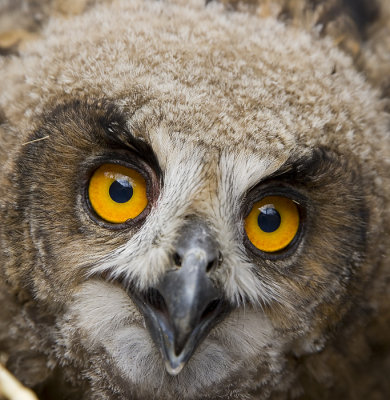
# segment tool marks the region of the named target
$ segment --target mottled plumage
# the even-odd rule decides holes
[[[375,9],[368,2],[272,1],[225,2],[138,0],[86,3],[70,16],[46,2],[40,28],[24,21],[22,28],[33,26],[35,36],[3,47],[0,59],[0,221],[0,352],[7,367],[26,385],[33,388],[42,399],[359,399],[387,399],[390,395],[388,376],[390,371],[389,156],[388,73],[390,69],[388,36],[388,3],[379,1]],[[180,373],[170,370],[143,305],[165,314],[158,291],[169,271],[185,271],[185,263],[178,255],[191,235],[212,257],[204,278],[219,297],[201,316],[206,319],[223,309]],[[147,183],[148,206],[138,217],[122,225],[109,224],[95,213],[88,196],[89,178],[99,166],[107,162],[128,165],[143,174]],[[244,221],[255,201],[270,195],[288,196],[300,207],[300,228],[292,244],[275,254],[257,251],[246,236]]]

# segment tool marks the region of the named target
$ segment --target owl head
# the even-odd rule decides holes
[[[2,273],[8,290],[23,310],[19,336],[28,329],[31,334],[30,346],[50,360],[52,369],[71,384],[84,387],[90,398],[179,398],[267,398],[274,392],[286,392],[299,375],[298,363],[327,351],[337,340],[357,332],[373,309],[383,267],[385,216],[389,185],[384,164],[388,121],[376,93],[355,70],[352,60],[325,39],[318,39],[272,19],[260,22],[255,16],[227,12],[216,4],[206,8],[199,2],[124,2],[98,6],[78,17],[50,21],[41,40],[31,43],[21,56],[0,60],[6,77],[0,99],[6,117],[1,140],[7,143],[1,180],[1,225]]]

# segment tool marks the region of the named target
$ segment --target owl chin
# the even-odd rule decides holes
[[[180,398],[186,396],[196,398],[204,391],[204,399],[213,393],[213,386],[219,385],[218,393],[221,394],[221,383],[225,382],[226,395],[231,391],[235,374],[245,368],[247,377],[239,384],[235,383],[236,390],[261,373],[265,385],[270,379],[270,372],[264,367],[271,359],[275,366],[275,360],[280,359],[278,379],[282,377],[283,356],[282,354],[283,342],[277,338],[271,324],[264,315],[254,310],[239,311],[233,310],[209,332],[192,352],[176,376],[166,367],[167,361],[150,335],[150,331],[135,302],[120,285],[98,280],[93,280],[83,284],[75,296],[71,306],[69,320],[80,333],[88,353],[104,351],[114,366],[110,371],[117,370],[121,380],[131,388],[144,388],[136,396],[151,396],[159,390],[161,398]],[[253,338],[253,331],[259,332],[257,336]],[[259,364],[259,353],[263,359]],[[103,361],[100,368],[106,368]]]
[[[115,365],[127,387],[135,390],[136,398],[144,399],[151,398],[158,394],[157,398],[170,399],[200,398],[207,399],[217,395],[228,399],[232,391],[245,393],[245,389],[253,380],[256,375],[260,385],[268,386],[270,381],[279,382],[285,374],[282,370],[283,362],[279,364],[279,370],[276,375],[266,367],[271,359],[276,359],[275,355],[271,356],[265,348],[263,358],[259,365],[259,356],[253,357],[248,353],[239,353],[248,349],[242,347],[233,349],[219,336],[224,334],[225,328],[218,334],[210,333],[199,346],[182,368],[179,374],[172,375],[166,366],[167,361],[162,357],[154,342],[150,338],[148,330],[144,328],[132,326],[114,333],[113,343],[106,350],[108,354],[114,361]],[[234,379],[237,375],[241,376],[239,383]],[[227,340],[232,346],[232,338]],[[259,395],[258,399],[264,398]],[[242,373],[243,369],[246,373]]]

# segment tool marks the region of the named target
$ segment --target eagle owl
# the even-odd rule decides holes
[[[24,384],[34,389],[40,399],[124,400],[173,399],[390,399],[390,351],[389,181],[390,9],[388,1],[267,0],[206,2],[200,0],[64,1],[2,2],[0,42],[0,221],[0,360]]]

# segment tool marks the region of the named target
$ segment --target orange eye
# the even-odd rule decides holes
[[[252,209],[249,214],[245,219],[245,228],[248,238],[255,247],[264,252],[272,253],[283,249],[291,243],[298,231],[300,221],[298,208],[295,202],[288,198],[280,196],[268,196],[259,201],[254,204]]]
[[[100,217],[109,222],[114,223],[122,223],[128,220],[137,217],[146,207],[148,203],[146,191],[146,182],[142,175],[133,169],[128,168],[117,164],[102,164],[94,173],[90,179],[88,193],[90,202],[94,210]]]

